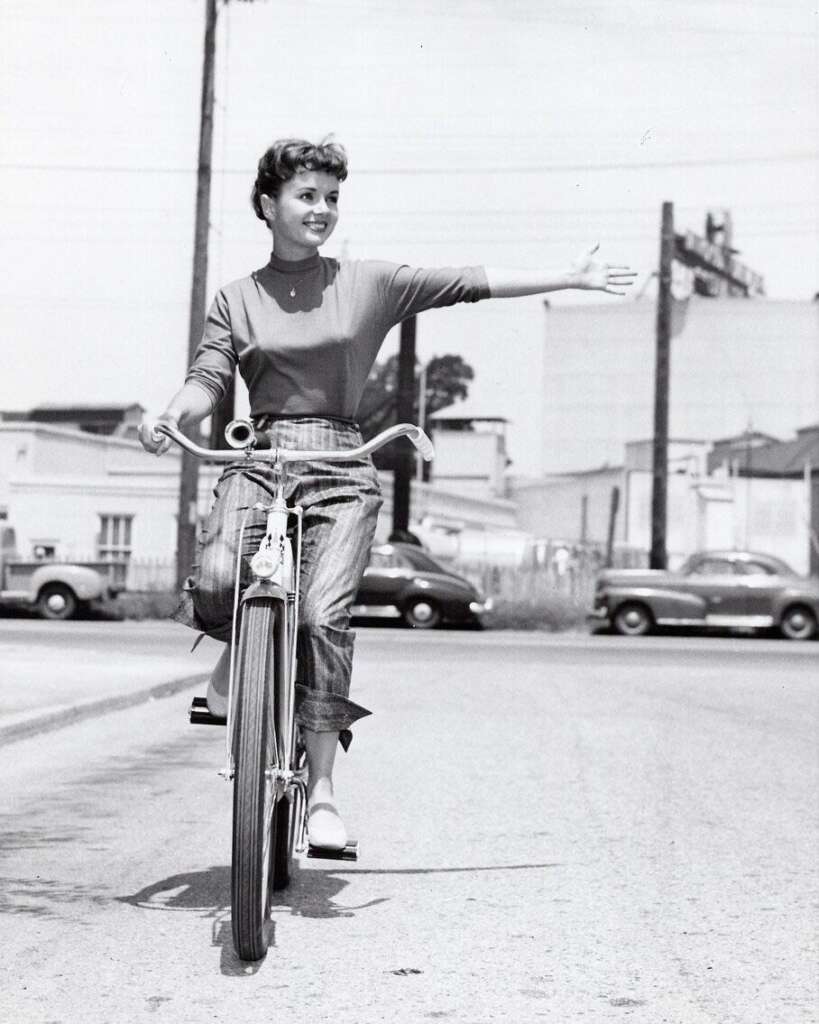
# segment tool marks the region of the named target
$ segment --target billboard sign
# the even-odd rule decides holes
[[[675,258],[708,278],[715,275],[740,289],[747,295],[764,295],[764,278],[734,258],[733,250],[714,243],[687,230],[684,234],[676,234]]]

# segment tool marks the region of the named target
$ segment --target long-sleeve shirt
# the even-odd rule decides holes
[[[219,290],[209,311],[202,339],[185,381],[203,388],[216,404],[224,395],[237,367],[249,390],[251,414],[331,416],[354,419],[370,371],[387,332],[399,322],[424,310],[487,298],[490,290],[483,267],[419,269],[380,261],[339,261],[315,255],[303,261],[284,261],[272,255],[269,265]]]

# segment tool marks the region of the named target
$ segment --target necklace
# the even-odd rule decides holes
[[[294,284],[292,284],[289,290],[289,294],[291,298],[295,298],[297,293],[297,288],[306,280],[308,275],[305,275],[297,280]]]

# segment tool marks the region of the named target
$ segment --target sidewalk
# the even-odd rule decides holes
[[[168,622],[82,623],[58,623],[7,619],[0,620],[2,659],[0,666],[0,746],[86,719],[172,695],[188,689],[201,692],[222,646],[206,638],[193,653],[189,651],[195,636],[189,630]]]

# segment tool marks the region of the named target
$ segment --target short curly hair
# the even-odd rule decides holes
[[[304,139],[288,138],[277,140],[265,152],[259,161],[257,175],[251,194],[251,203],[258,219],[266,220],[261,207],[260,196],[264,194],[273,197],[278,195],[282,185],[302,170],[324,171],[337,177],[339,181],[345,181],[348,172],[345,148],[328,137],[316,145]]]

